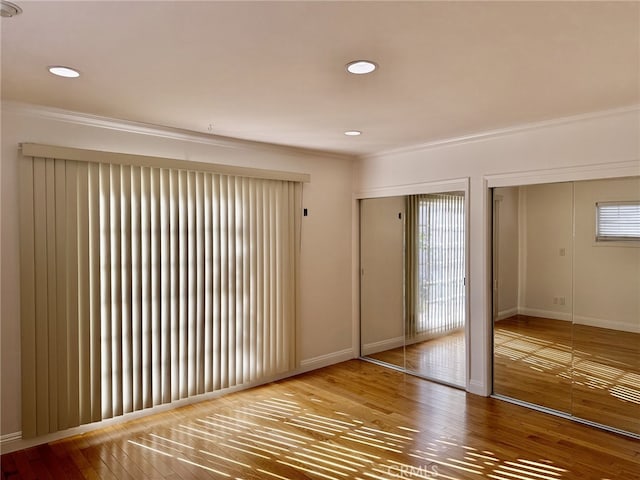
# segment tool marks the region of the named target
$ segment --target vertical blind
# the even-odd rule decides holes
[[[27,438],[113,417],[192,396],[265,379],[296,367],[295,319],[301,200],[301,182],[252,178],[181,169],[90,162],[53,158],[25,157],[22,162],[21,187],[21,282],[23,437]]]
[[[405,265],[406,333],[409,338],[420,337],[429,338],[443,335],[464,327],[465,315],[465,229],[464,194],[452,193],[411,195],[406,198],[406,215],[405,232],[406,244]]]

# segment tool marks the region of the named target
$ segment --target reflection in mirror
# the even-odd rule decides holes
[[[386,197],[360,200],[360,251],[361,285],[361,355],[399,367],[404,368],[405,360],[404,356],[403,269],[403,233],[404,197]]]
[[[564,412],[579,418],[639,435],[640,429],[640,177],[501,188],[494,188],[493,270],[494,274],[494,393]],[[606,217],[608,223],[598,236],[597,219]],[[599,205],[615,206],[598,217]],[[601,238],[612,228],[611,238]]]
[[[573,362],[573,395],[572,412],[575,416],[624,430],[640,434],[640,178],[634,178],[575,182],[575,228]],[[609,205],[636,201],[631,216],[623,219],[616,228],[624,235],[630,235],[626,240],[612,241],[596,239],[596,205],[604,202]]]
[[[413,195],[406,197],[405,244],[405,344],[406,368],[423,376],[459,386],[465,386],[465,235],[464,192]]]
[[[360,201],[361,323],[361,355],[394,366],[427,378],[462,387],[466,385],[465,320],[466,314],[465,291],[465,192],[445,193],[366,199]]]
[[[494,385],[495,393],[569,413],[571,405],[571,311],[572,184],[568,183],[498,188],[494,189],[494,302]]]

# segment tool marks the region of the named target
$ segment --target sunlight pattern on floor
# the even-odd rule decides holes
[[[461,480],[469,478],[490,478],[498,480],[560,480],[566,471],[544,460],[522,458],[514,459],[502,459],[491,451],[477,449],[450,437],[423,441],[418,430],[401,426],[389,432],[374,423],[354,418],[343,412],[331,410],[331,416],[301,407],[292,394],[286,398],[268,398],[246,404],[231,413],[217,412],[178,426],[145,433],[128,440],[129,444],[153,457],[198,467],[215,478],[270,478],[284,480],[294,480],[299,478],[375,480],[398,479],[430,479]]]
[[[592,355],[585,352],[576,350],[572,357],[571,350],[567,345],[543,340],[530,336],[504,330],[496,330],[495,337],[495,354],[526,364],[533,370],[552,373],[558,377],[572,380],[575,384],[592,389],[606,390],[610,395],[622,401],[640,404],[640,374],[621,368],[609,365],[612,361],[608,359],[601,359],[596,355]]]

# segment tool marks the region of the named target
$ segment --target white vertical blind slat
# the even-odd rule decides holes
[[[131,255],[132,247],[131,216],[132,207],[131,202],[131,185],[132,177],[131,166],[122,166],[120,173],[121,192],[120,199],[120,224],[119,229],[121,248],[121,260],[120,264],[122,312],[121,324],[122,354],[121,364],[122,374],[122,413],[128,413],[133,411],[133,359],[132,298],[132,259]]]
[[[102,413],[102,387],[101,324],[101,304],[100,225],[100,166],[92,163],[88,168],[88,238],[89,287],[90,331],[90,345],[89,349],[91,369],[89,384],[91,391],[91,421],[99,421],[103,418]]]
[[[56,322],[56,330],[53,336],[57,354],[55,375],[57,375],[56,381],[57,389],[57,420],[55,424],[56,428],[61,429],[67,428],[69,423],[69,403],[67,386],[69,373],[67,360],[68,348],[67,307],[66,288],[67,268],[65,239],[67,235],[66,206],[66,179],[65,164],[61,162],[53,163],[54,172],[54,188],[52,193],[53,201],[51,207],[54,211],[55,247],[55,268],[54,272],[55,280],[54,286],[56,301],[56,318],[61,320]]]
[[[186,398],[188,395],[188,374],[189,364],[188,341],[188,306],[189,302],[188,279],[188,234],[187,211],[187,172],[180,170],[178,181],[178,200],[179,206],[178,215],[179,221],[178,244],[179,254],[178,262],[179,278],[179,295],[180,300],[179,319],[179,353],[178,357],[179,369],[179,398]]]
[[[152,374],[153,361],[152,356],[152,296],[151,273],[152,269],[151,246],[151,176],[149,167],[142,167],[141,172],[141,207],[140,211],[141,221],[141,283],[142,287],[141,298],[142,313],[141,318],[141,352],[142,356],[141,371],[142,382],[141,389],[141,401],[143,409],[153,407]]]
[[[160,242],[160,296],[158,300],[160,304],[160,336],[161,348],[160,397],[161,403],[171,402],[172,397],[171,385],[172,371],[172,364],[171,360],[172,344],[171,311],[173,307],[172,303],[171,286],[172,276],[170,248],[171,239],[170,224],[171,219],[170,212],[170,172],[163,168],[160,172],[160,185],[159,196],[160,208],[159,212],[160,218],[159,232]]]
[[[196,255],[195,259],[196,273],[196,294],[195,298],[196,306],[196,335],[195,339],[196,347],[195,357],[196,379],[196,392],[200,394],[205,392],[205,378],[204,374],[205,368],[205,355],[204,351],[205,337],[205,288],[204,284],[205,278],[204,252],[205,246],[204,212],[204,174],[200,172],[195,175],[195,229]]]
[[[67,373],[66,380],[67,423],[59,427],[65,428],[79,425],[80,421],[79,401],[80,375],[79,340],[79,297],[78,282],[79,278],[78,259],[80,252],[78,244],[77,199],[78,170],[75,162],[70,162],[65,166],[64,173],[66,177],[65,181],[64,202],[66,234],[63,244],[65,249],[64,254],[66,265],[65,275],[62,281],[65,288],[59,294],[66,304],[66,312],[63,317],[67,319],[66,342],[66,369]]]
[[[79,399],[79,413],[78,424],[88,424],[92,419],[91,403],[91,376],[92,372],[91,363],[91,325],[89,245],[89,217],[88,200],[89,196],[88,185],[89,174],[87,164],[82,163],[77,165],[77,195],[76,199],[70,198],[71,202],[77,202],[77,291],[78,313],[78,363],[79,377],[78,381]],[[73,294],[69,290],[69,295]]]
[[[123,415],[123,383],[122,360],[123,341],[122,330],[123,307],[122,288],[121,223],[121,167],[112,165],[110,169],[110,180],[111,184],[110,193],[110,229],[111,261],[110,265],[111,281],[111,343],[112,353],[111,364],[112,400],[113,416]]]
[[[143,368],[142,349],[142,232],[142,180],[140,167],[131,167],[131,297],[131,339],[132,351],[131,376],[133,412],[143,408],[142,372]]]
[[[21,383],[22,397],[22,431],[25,436],[32,437],[37,434],[37,410],[37,360],[35,290],[35,239],[36,227],[34,215],[36,207],[34,195],[34,162],[23,161],[20,165],[20,227],[21,235],[20,282],[21,297],[20,301],[22,328],[21,365],[23,371],[30,374],[23,374]]]
[[[214,355],[213,346],[213,285],[213,272],[212,219],[212,194],[211,175],[206,173],[203,177],[203,194],[204,198],[203,205],[204,253],[203,261],[204,263],[204,289],[203,293],[204,297],[204,338],[203,342],[204,356],[203,374],[204,380],[204,392],[209,392],[213,391],[213,359]]]
[[[222,199],[220,189],[219,175],[212,175],[211,180],[212,202],[212,232],[216,232],[212,240],[213,283],[212,290],[213,313],[212,320],[213,340],[212,344],[213,366],[212,370],[213,380],[213,389],[218,390],[222,388],[221,378],[222,380],[222,338],[221,299],[223,295],[222,290],[222,274],[221,270],[222,262],[221,243],[222,239],[221,230],[221,207]]]
[[[151,291],[150,295],[151,317],[151,333],[150,337],[151,363],[151,402],[153,406],[162,404],[162,359],[161,316],[161,274],[162,276],[160,253],[160,173],[158,168],[150,168],[150,175],[150,233]]]

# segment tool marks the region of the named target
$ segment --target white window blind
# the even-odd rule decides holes
[[[296,297],[302,183],[295,181],[262,179],[175,168],[88,162],[54,158],[24,157],[21,167],[21,286],[23,437],[27,438],[128,413],[196,395],[267,379],[296,368]]]
[[[455,193],[438,194],[416,195],[407,197],[407,220],[406,227],[407,255],[405,268],[406,276],[406,289],[407,333],[409,337],[431,338],[443,335],[464,327],[465,317],[465,241],[464,195]]]
[[[626,202],[600,202],[596,203],[596,241],[619,241],[640,240],[640,201],[630,201]]]

